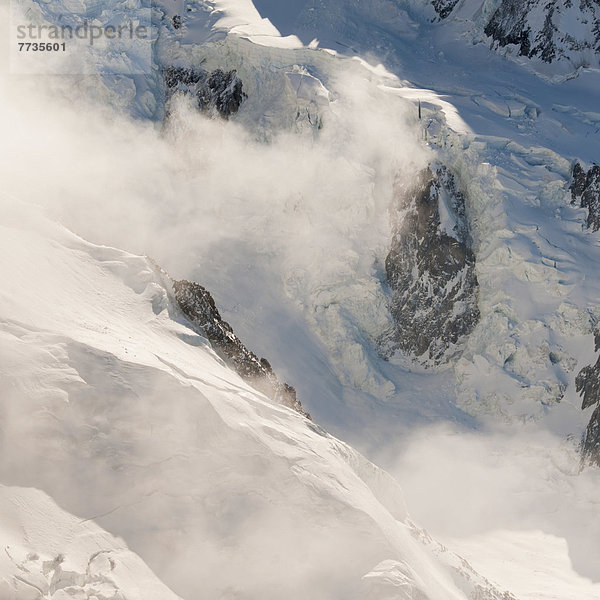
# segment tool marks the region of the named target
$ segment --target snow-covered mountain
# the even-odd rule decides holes
[[[598,67],[600,58],[600,5],[594,0],[527,0],[523,1],[509,0],[488,1],[430,0],[440,20],[448,19],[469,22],[489,39],[495,49],[509,56],[523,57],[537,63],[563,63],[565,68],[574,71],[580,68]]]
[[[548,2],[532,1],[521,3],[504,0],[494,13],[485,28],[485,33],[496,41],[502,47],[512,44],[518,46],[520,54],[529,58],[539,58],[542,62],[569,61],[574,67],[597,66],[600,52],[600,5],[593,0],[559,2],[555,0]]]
[[[3,509],[0,526],[11,543],[0,571],[0,590],[15,599],[81,597],[342,598],[600,599],[596,469],[580,467],[599,462],[598,356],[599,160],[597,2],[372,0],[299,1],[248,0],[111,2],[23,1],[22,14],[40,24],[151,22],[151,57],[143,46],[78,46],[76,74],[49,77],[3,76],[2,230],[0,272],[0,376]],[[385,465],[406,488],[407,508],[394,478],[376,467],[358,452]],[[410,512],[453,550],[448,550],[411,522]],[[39,521],[59,524],[41,531]]]
[[[2,256],[3,305],[1,342],[2,456],[0,475],[8,487],[1,488],[4,556],[0,575],[5,598],[176,598],[151,573],[146,563],[171,590],[184,598],[207,597],[276,598],[280,596],[326,598],[400,597],[509,599],[463,562],[410,523],[398,485],[391,477],[302,416],[257,393],[223,363],[190,323],[182,318],[167,279],[148,259],[85,242],[39,214],[39,208],[3,201]],[[121,538],[144,559],[146,565],[121,542],[100,529],[95,523]],[[41,492],[23,488],[41,488],[59,503],[61,510]]]

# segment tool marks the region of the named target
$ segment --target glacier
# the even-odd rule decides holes
[[[579,376],[598,361],[594,340],[598,319],[598,241],[588,200],[573,202],[574,164],[592,174],[599,153],[598,72],[592,27],[597,10],[592,3],[572,3],[565,15],[551,2],[524,2],[517,17],[524,30],[541,31],[544,11],[563,17],[570,39],[552,39],[555,55],[525,52],[509,38],[511,2],[340,1],[323,3],[234,0],[178,2],[154,3],[152,73],[108,74],[47,80],[3,76],[5,148],[1,174],[5,192],[1,304],[3,329],[2,398],[7,411],[1,482],[12,487],[39,487],[65,510],[119,536],[168,587],[185,598],[201,590],[214,597],[247,597],[302,593],[324,597],[502,597],[506,588],[519,598],[549,598],[541,579],[555,576],[555,598],[600,598],[594,537],[600,530],[594,497],[595,471],[581,468],[580,441],[593,422],[593,403],[581,402]],[[385,266],[393,237],[394,181],[413,181],[424,168],[445,164],[462,198],[477,282],[477,318],[450,357],[424,364],[403,352],[382,353],[381,342],[394,328],[393,296]],[[199,332],[172,320],[168,285],[145,254],[154,258],[175,278],[197,281],[207,288],[237,335],[293,387],[315,425],[276,405],[230,371]],[[199,113],[193,97],[170,91],[169,72],[235,73],[236,111],[227,110],[228,122]],[[506,504],[532,523],[533,532],[519,518],[498,518],[499,532],[477,518],[489,497],[476,482],[489,467],[524,503],[506,498]],[[97,14],[101,20],[144,8],[142,2],[30,2],[49,23],[59,14]],[[497,584],[489,583],[411,523],[394,482],[337,437],[386,468],[404,485],[410,515]],[[475,491],[464,501],[463,532],[444,523],[444,497],[453,499],[465,476]],[[517,577],[514,558],[503,570],[495,551],[529,557],[544,543],[551,548],[546,559],[562,566],[550,573],[531,557]],[[297,555],[299,546],[306,557],[293,567],[276,557]],[[472,440],[459,466],[443,459],[463,452],[463,440]],[[201,108],[223,100],[201,89]],[[522,464],[520,472],[494,462],[497,456]],[[439,227],[447,232],[453,215],[442,213]],[[419,448],[424,476],[410,459]],[[90,242],[60,229],[58,221]]]

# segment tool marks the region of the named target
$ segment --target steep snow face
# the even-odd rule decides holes
[[[515,0],[403,0],[395,2],[388,0],[371,0],[364,2],[348,0],[320,3],[297,1],[284,8],[272,0],[256,0],[255,5],[262,17],[269,20],[283,35],[299,37],[306,44],[318,41],[321,45],[342,52],[373,54],[386,61],[394,51],[399,37],[414,37],[426,21],[442,21],[441,26],[461,33],[457,35],[490,40],[502,54],[525,57],[535,64],[540,63],[540,71],[547,71],[542,64],[562,63],[566,70],[574,71],[582,67],[598,68],[600,53],[600,8],[595,0],[527,0],[523,2]],[[230,1],[221,3],[225,10],[232,10],[235,3]]]
[[[86,523],[91,520],[124,539],[174,592],[185,598],[216,597],[364,598],[372,581],[366,575],[391,560],[408,585],[397,597],[408,598],[408,592],[429,600],[468,599],[477,590],[481,599],[500,599],[502,595],[450,553],[441,552],[409,523],[401,495],[394,481],[347,446],[295,412],[274,404],[247,385],[218,359],[206,341],[180,320],[176,321],[163,275],[145,258],[87,243],[14,200],[3,203],[0,276],[4,284],[0,299],[0,392],[2,399],[0,478],[8,485],[37,486]],[[69,546],[65,545],[65,563],[52,557],[45,574],[80,586],[90,595],[96,580],[68,562]],[[43,568],[35,558],[18,555],[13,557],[30,575]],[[89,566],[110,580],[110,555]],[[393,577],[379,593],[398,592]],[[77,550],[72,553],[78,561],[91,554]],[[50,519],[43,530],[53,533]]]
[[[0,555],[0,595],[3,600],[30,600],[34,598],[61,600],[75,598],[82,600],[112,599],[127,600],[180,600],[152,572],[139,557],[128,549],[123,542],[100,528],[92,521],[79,519],[61,509],[44,493],[36,489],[0,486],[0,531],[3,551]]]
[[[407,10],[414,1],[380,0],[334,0],[326,2],[311,2],[302,0],[286,3],[285,8],[276,0],[256,0],[255,5],[263,17],[269,19],[283,35],[297,35],[305,45],[311,43],[343,52],[361,53],[376,52],[387,47],[392,36],[399,34],[414,35],[415,22],[409,17]]]

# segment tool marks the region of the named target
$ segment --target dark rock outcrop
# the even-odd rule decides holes
[[[583,446],[583,461],[600,467],[600,403],[593,413],[586,431]]]
[[[174,297],[179,307],[196,332],[208,339],[212,347],[222,360],[255,388],[270,398],[310,418],[309,414],[304,411],[293,387],[279,380],[268,362],[265,358],[259,358],[244,345],[234,333],[230,325],[222,319],[211,295],[204,287],[196,283],[184,280],[173,282]]]
[[[170,67],[165,70],[164,75],[168,98],[177,92],[188,94],[194,97],[200,110],[206,112],[214,111],[225,119],[238,112],[240,106],[247,96],[243,91],[243,83],[235,70],[227,71],[217,69],[211,72],[200,69],[176,67]]]
[[[458,352],[458,343],[473,330],[480,317],[478,306],[478,283],[475,271],[475,256],[471,248],[471,241],[465,211],[465,197],[458,188],[455,177],[447,168],[440,166],[434,170],[427,169],[420,173],[415,183],[409,187],[398,185],[396,191],[396,205],[393,211],[393,241],[385,265],[388,284],[392,291],[391,312],[395,322],[395,329],[383,343],[384,355],[390,355],[397,351],[439,364]]]
[[[580,164],[576,162],[572,171],[573,181],[570,188],[573,203],[579,203],[580,207],[588,209],[587,227],[595,231],[600,230],[600,165],[594,165],[586,172]]]
[[[584,462],[594,464],[600,467],[600,356],[595,365],[588,366],[581,370],[576,379],[576,389],[583,397],[582,410],[596,406],[591,418],[584,437],[582,448]],[[595,337],[596,351],[600,351],[600,331],[598,331]]]
[[[444,19],[448,17],[454,8],[458,4],[458,0],[432,0],[432,4],[435,10],[439,14],[440,19]]]
[[[494,40],[502,47],[513,44],[518,46],[520,55],[530,58],[536,57],[549,64],[562,59],[577,60],[582,51],[600,52],[600,4],[595,0],[502,0],[500,4],[484,28],[485,34]],[[571,16],[566,23],[563,16],[566,11],[575,9],[576,21]]]
[[[494,13],[484,30],[486,35],[490,37],[499,43],[503,47],[510,44],[514,44],[519,46],[521,55],[530,56],[531,48],[531,39],[530,41],[531,30],[527,24],[526,19],[527,15],[532,3],[531,1],[508,0],[504,0]]]

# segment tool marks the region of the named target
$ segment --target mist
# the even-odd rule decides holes
[[[301,400],[311,411],[333,390],[332,378],[377,393],[384,384],[356,374],[355,363],[368,360],[351,341],[357,330],[368,340],[374,340],[390,325],[379,270],[388,249],[393,182],[398,178],[411,178],[432,156],[420,141],[413,106],[385,93],[351,67],[327,81],[333,99],[323,116],[322,130],[275,131],[267,143],[244,125],[243,107],[239,120],[226,121],[201,115],[186,98],[174,99],[167,122],[135,121],[97,79],[1,77],[3,142],[0,163],[2,202],[25,201],[42,207],[48,215],[89,241],[152,257],[175,278],[191,278],[208,287],[236,331],[250,347],[284,368],[287,377],[312,378],[304,363],[288,364],[301,352],[277,332],[292,320],[315,325],[325,359],[336,372],[311,384],[315,395]],[[502,531],[541,531],[567,539],[574,569],[583,576],[600,582],[600,519],[597,508],[598,473],[579,471],[579,459],[573,444],[534,428],[473,433],[442,427],[418,430],[399,445],[393,439],[373,457],[387,466],[403,487],[409,512],[416,521],[442,539],[453,540]],[[359,525],[364,537],[339,532],[324,542],[316,527],[302,534],[295,525],[305,514],[288,514],[281,497],[261,498],[258,483],[255,497],[239,499],[226,485],[222,496],[210,497],[211,481],[199,483],[190,498],[205,498],[216,520],[196,523],[192,538],[183,536],[184,517],[191,515],[190,500],[181,500],[182,522],[173,522],[173,534],[160,549],[138,534],[142,522],[164,515],[161,499],[127,529],[134,512],[104,514],[103,493],[126,486],[126,478],[88,480],[82,461],[36,467],[37,455],[22,455],[19,467],[30,474],[11,482],[27,486],[39,476],[62,505],[111,529],[130,533],[128,540],[156,571],[188,592],[197,583],[189,578],[189,565],[197,562],[217,590],[234,570],[236,581],[257,581],[257,591],[247,588],[248,597],[272,583],[273,574],[259,560],[230,565],[218,558],[219,543],[243,537],[247,557],[267,543],[272,556],[301,549],[316,564],[321,557],[336,555],[339,572],[319,573],[323,599],[353,592],[335,587],[351,561],[355,570],[388,557],[370,537],[368,521]],[[176,422],[191,440],[200,434],[188,417],[199,398],[184,391],[180,411],[147,415],[138,405],[128,421]],[[152,448],[148,439],[137,440],[138,447],[126,451],[157,461],[171,460],[173,447]],[[244,463],[231,462],[238,471],[260,477],[268,468],[258,451]],[[70,348],[70,364],[77,363],[86,382],[95,380],[79,348]],[[214,472],[214,460],[224,470],[231,467],[223,457],[210,456],[194,465],[195,472]],[[161,391],[173,394],[162,381],[152,381],[142,399],[154,407]],[[81,496],[61,488],[60,474],[98,492]],[[305,564],[281,593],[287,594],[312,572]],[[222,431],[218,416],[199,432],[205,438]],[[3,415],[18,431],[28,419],[27,413]],[[186,557],[180,562],[162,563],[172,545]],[[124,390],[112,389],[114,407],[129,397]],[[185,463],[185,435],[178,447]],[[233,583],[230,597],[243,597]],[[99,397],[106,392],[98,379]]]
[[[532,535],[531,551],[543,556],[543,534],[566,540],[568,547],[565,558],[570,560],[572,569],[581,577],[600,583],[600,549],[597,542],[600,535],[600,517],[597,494],[600,483],[600,473],[595,469],[581,470],[581,458],[576,440],[566,440],[545,430],[538,424],[502,426],[475,432],[462,431],[447,425],[414,431],[395,452],[391,444],[379,458],[402,484],[410,516],[428,529],[430,533],[460,552],[460,543],[470,539],[485,540],[481,547],[490,546],[510,532],[514,538],[512,552],[501,559],[508,565],[523,559],[526,555],[515,556],[519,542],[518,533]],[[540,584],[530,572],[530,585]],[[511,590],[510,577],[504,583]]]
[[[4,134],[0,161],[1,207],[29,202],[85,240],[152,257],[174,277],[195,279],[208,287],[226,309],[242,303],[245,312],[232,323],[237,331],[251,335],[250,346],[268,356],[277,322],[265,334],[251,317],[258,312],[271,319],[280,305],[280,323],[315,312],[316,304],[337,304],[336,295],[347,296],[354,306],[345,318],[350,328],[373,299],[367,294],[361,307],[344,288],[364,282],[384,298],[373,264],[385,255],[390,234],[388,213],[394,180],[424,167],[429,154],[419,143],[411,109],[356,73],[354,64],[329,82],[334,99],[324,116],[323,130],[275,131],[268,142],[258,139],[242,122],[218,120],[199,113],[187,98],[175,98],[166,123],[135,120],[107,94],[100,79],[1,77],[3,104],[0,125]],[[38,352],[15,353],[13,336],[27,335],[17,327],[0,345],[6,365],[15,362],[16,376],[0,381],[2,400],[2,474],[5,485],[36,486],[50,494],[63,509],[121,536],[175,592],[191,598],[201,590],[207,597],[242,598],[266,597],[313,598],[358,597],[357,579],[395,552],[367,517],[299,482],[285,461],[269,456],[249,432],[233,435],[198,391],[177,385],[165,375],[117,361],[110,353],[100,353],[67,340],[40,335]],[[385,314],[371,333],[387,325]],[[54,314],[41,297],[40,310]],[[36,365],[35,375],[26,373],[25,365]],[[39,382],[32,392],[27,380]],[[290,366],[298,377],[302,366]],[[58,376],[44,375],[58,368]]]
[[[331,104],[324,128],[318,132],[274,132],[271,143],[258,142],[242,124],[201,115],[187,98],[178,98],[171,106],[171,116],[165,124],[136,120],[101,96],[94,98],[89,92],[103,90],[100,80],[95,87],[72,78],[2,78],[4,109],[1,117],[5,140],[1,173],[5,192],[42,206],[76,232],[96,243],[112,244],[140,254],[149,254],[179,275],[189,273],[222,241],[256,246],[256,254],[277,254],[282,262],[301,269],[320,263],[322,269],[336,270],[336,261],[366,247],[374,254],[385,245],[393,180],[425,165],[428,156],[410,119],[405,103],[378,91],[371,83],[350,73],[336,77],[336,100]]]
[[[289,364],[311,361],[311,351],[293,348],[277,332],[277,326],[308,320],[314,345],[321,345],[335,375],[326,387],[346,385],[380,396],[389,394],[390,382],[373,374],[372,359],[356,341],[357,329],[369,346],[391,326],[381,272],[391,237],[389,212],[395,179],[411,177],[427,164],[431,152],[421,143],[413,105],[378,88],[377,77],[356,61],[347,61],[327,80],[332,100],[323,110],[323,128],[302,127],[298,131],[274,130],[268,142],[258,139],[242,106],[239,117],[228,122],[200,114],[186,97],[171,102],[169,119],[165,123],[135,120],[107,94],[101,80],[65,78],[3,78],[5,109],[0,119],[8,140],[0,169],[5,191],[12,196],[44,207],[47,214],[87,240],[152,257],[174,277],[192,279],[207,287],[238,335],[252,350],[266,357],[297,386],[304,379]],[[307,405],[319,406],[318,399],[310,397]],[[285,108],[294,116],[295,104]],[[312,396],[318,392],[311,388],[304,393]]]

